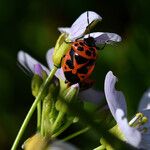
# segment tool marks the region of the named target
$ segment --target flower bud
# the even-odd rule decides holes
[[[42,83],[43,83],[43,79],[44,81],[47,77],[47,75],[46,70],[45,72],[40,64],[35,64],[34,67],[34,73],[35,73],[32,80],[31,85],[32,92],[33,96],[35,96],[36,97],[38,93]]]
[[[35,74],[33,77],[31,84],[32,95],[36,97],[38,93],[43,81],[41,77],[39,75]]]
[[[45,136],[46,136],[51,134],[51,130],[50,129],[51,125],[49,115],[51,111],[53,101],[52,103],[52,99],[51,94],[49,94],[44,98],[43,102],[42,111],[42,130],[43,128],[42,135]]]
[[[44,137],[38,133],[33,136],[27,139],[24,143],[22,147],[22,149],[29,150],[78,150],[78,148],[77,148],[73,145],[66,142],[60,141],[61,140],[50,141],[50,138],[48,137]]]
[[[27,139],[22,146],[22,149],[29,150],[45,150],[47,147],[49,143],[49,141],[44,137],[38,133],[33,136]]]
[[[55,66],[59,68],[61,63],[61,61],[63,57],[69,49],[70,49],[71,45],[69,42],[68,40],[67,42],[66,34],[61,34],[61,35],[58,39],[56,43],[56,45],[54,49],[53,59],[54,65]]]
[[[69,102],[74,99],[76,99],[77,96],[79,92],[79,84],[78,83],[73,85],[68,89],[66,90],[66,94],[67,93],[65,97],[65,99],[68,103]]]
[[[43,122],[46,122],[45,126],[45,130],[48,131],[50,129],[50,124],[49,123],[51,123],[51,125],[54,121],[56,117],[56,114],[55,103],[58,95],[59,89],[58,83],[57,85],[54,81],[53,84],[52,82],[49,88],[47,96],[44,98],[43,103],[43,110],[42,110],[44,115],[42,116],[44,116],[44,120],[46,120]],[[46,125],[47,124],[49,124],[49,125]]]
[[[61,97],[60,95],[60,99],[58,99],[55,106],[58,111],[66,112],[67,110],[67,106],[64,101],[69,102],[69,103],[76,99],[77,96],[79,91],[79,84],[75,84],[73,85],[64,91],[63,90],[63,94],[60,93]]]
[[[35,74],[40,76],[42,79],[42,73],[43,69],[41,65],[39,64],[35,64],[34,67],[34,72]]]
[[[43,70],[41,73],[43,81],[45,81],[48,76],[46,72],[46,71]]]

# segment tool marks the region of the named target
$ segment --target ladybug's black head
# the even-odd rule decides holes
[[[89,38],[84,38],[84,40],[86,44],[87,45],[91,47],[96,46],[95,43],[95,41],[93,37],[87,37]]]

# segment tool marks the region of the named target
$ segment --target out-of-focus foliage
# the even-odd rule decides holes
[[[121,44],[107,46],[104,50],[99,52],[99,56],[95,70],[92,76],[96,80],[95,87],[99,90],[103,90],[103,85],[105,74],[111,69],[120,80],[118,86],[124,93],[128,101],[127,101],[130,117],[133,115],[136,109],[143,92],[150,86],[150,60],[150,23],[149,19],[150,9],[149,10],[150,3],[148,0],[118,1],[120,0],[113,1],[97,0],[89,1],[91,0],[61,1],[62,0],[54,1],[43,0],[45,1],[33,0],[20,1],[18,0],[0,0],[0,28],[1,32],[0,47],[0,141],[1,149],[9,149],[26,114],[33,100],[30,89],[30,83],[31,79],[22,72],[17,65],[16,57],[19,50],[22,49],[28,52],[35,57],[45,63],[45,54],[48,49],[54,46],[59,34],[56,27],[71,25],[74,20],[83,12],[87,10],[91,10],[95,11],[103,17],[103,21],[97,25],[95,31],[105,31],[114,32],[120,34],[123,40]],[[24,137],[25,139],[34,133],[35,123],[34,118],[28,127],[29,129]],[[81,146],[85,145],[83,140],[83,143],[77,138],[71,141]],[[89,146],[94,145],[94,143],[98,142],[98,139],[94,140],[92,139]],[[85,137],[86,145],[88,140]]]

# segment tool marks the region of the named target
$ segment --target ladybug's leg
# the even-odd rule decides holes
[[[65,84],[67,84],[67,88],[69,88],[72,84],[67,80],[65,80]]]
[[[96,47],[98,51],[99,50],[103,50],[105,48],[106,44],[106,43],[101,47]]]
[[[64,42],[67,44],[72,44],[74,42],[70,42],[65,40]]]
[[[76,39],[75,41],[77,41],[83,38],[84,38],[83,34],[82,36]]]
[[[68,80],[65,80],[65,83],[68,83]]]

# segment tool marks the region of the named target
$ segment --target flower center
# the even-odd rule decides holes
[[[145,127],[143,127],[141,126],[148,122],[148,118],[145,116],[143,116],[145,115],[141,113],[137,113],[135,116],[129,123],[130,126],[136,128],[137,129],[142,133],[148,132],[146,131],[149,130]]]

